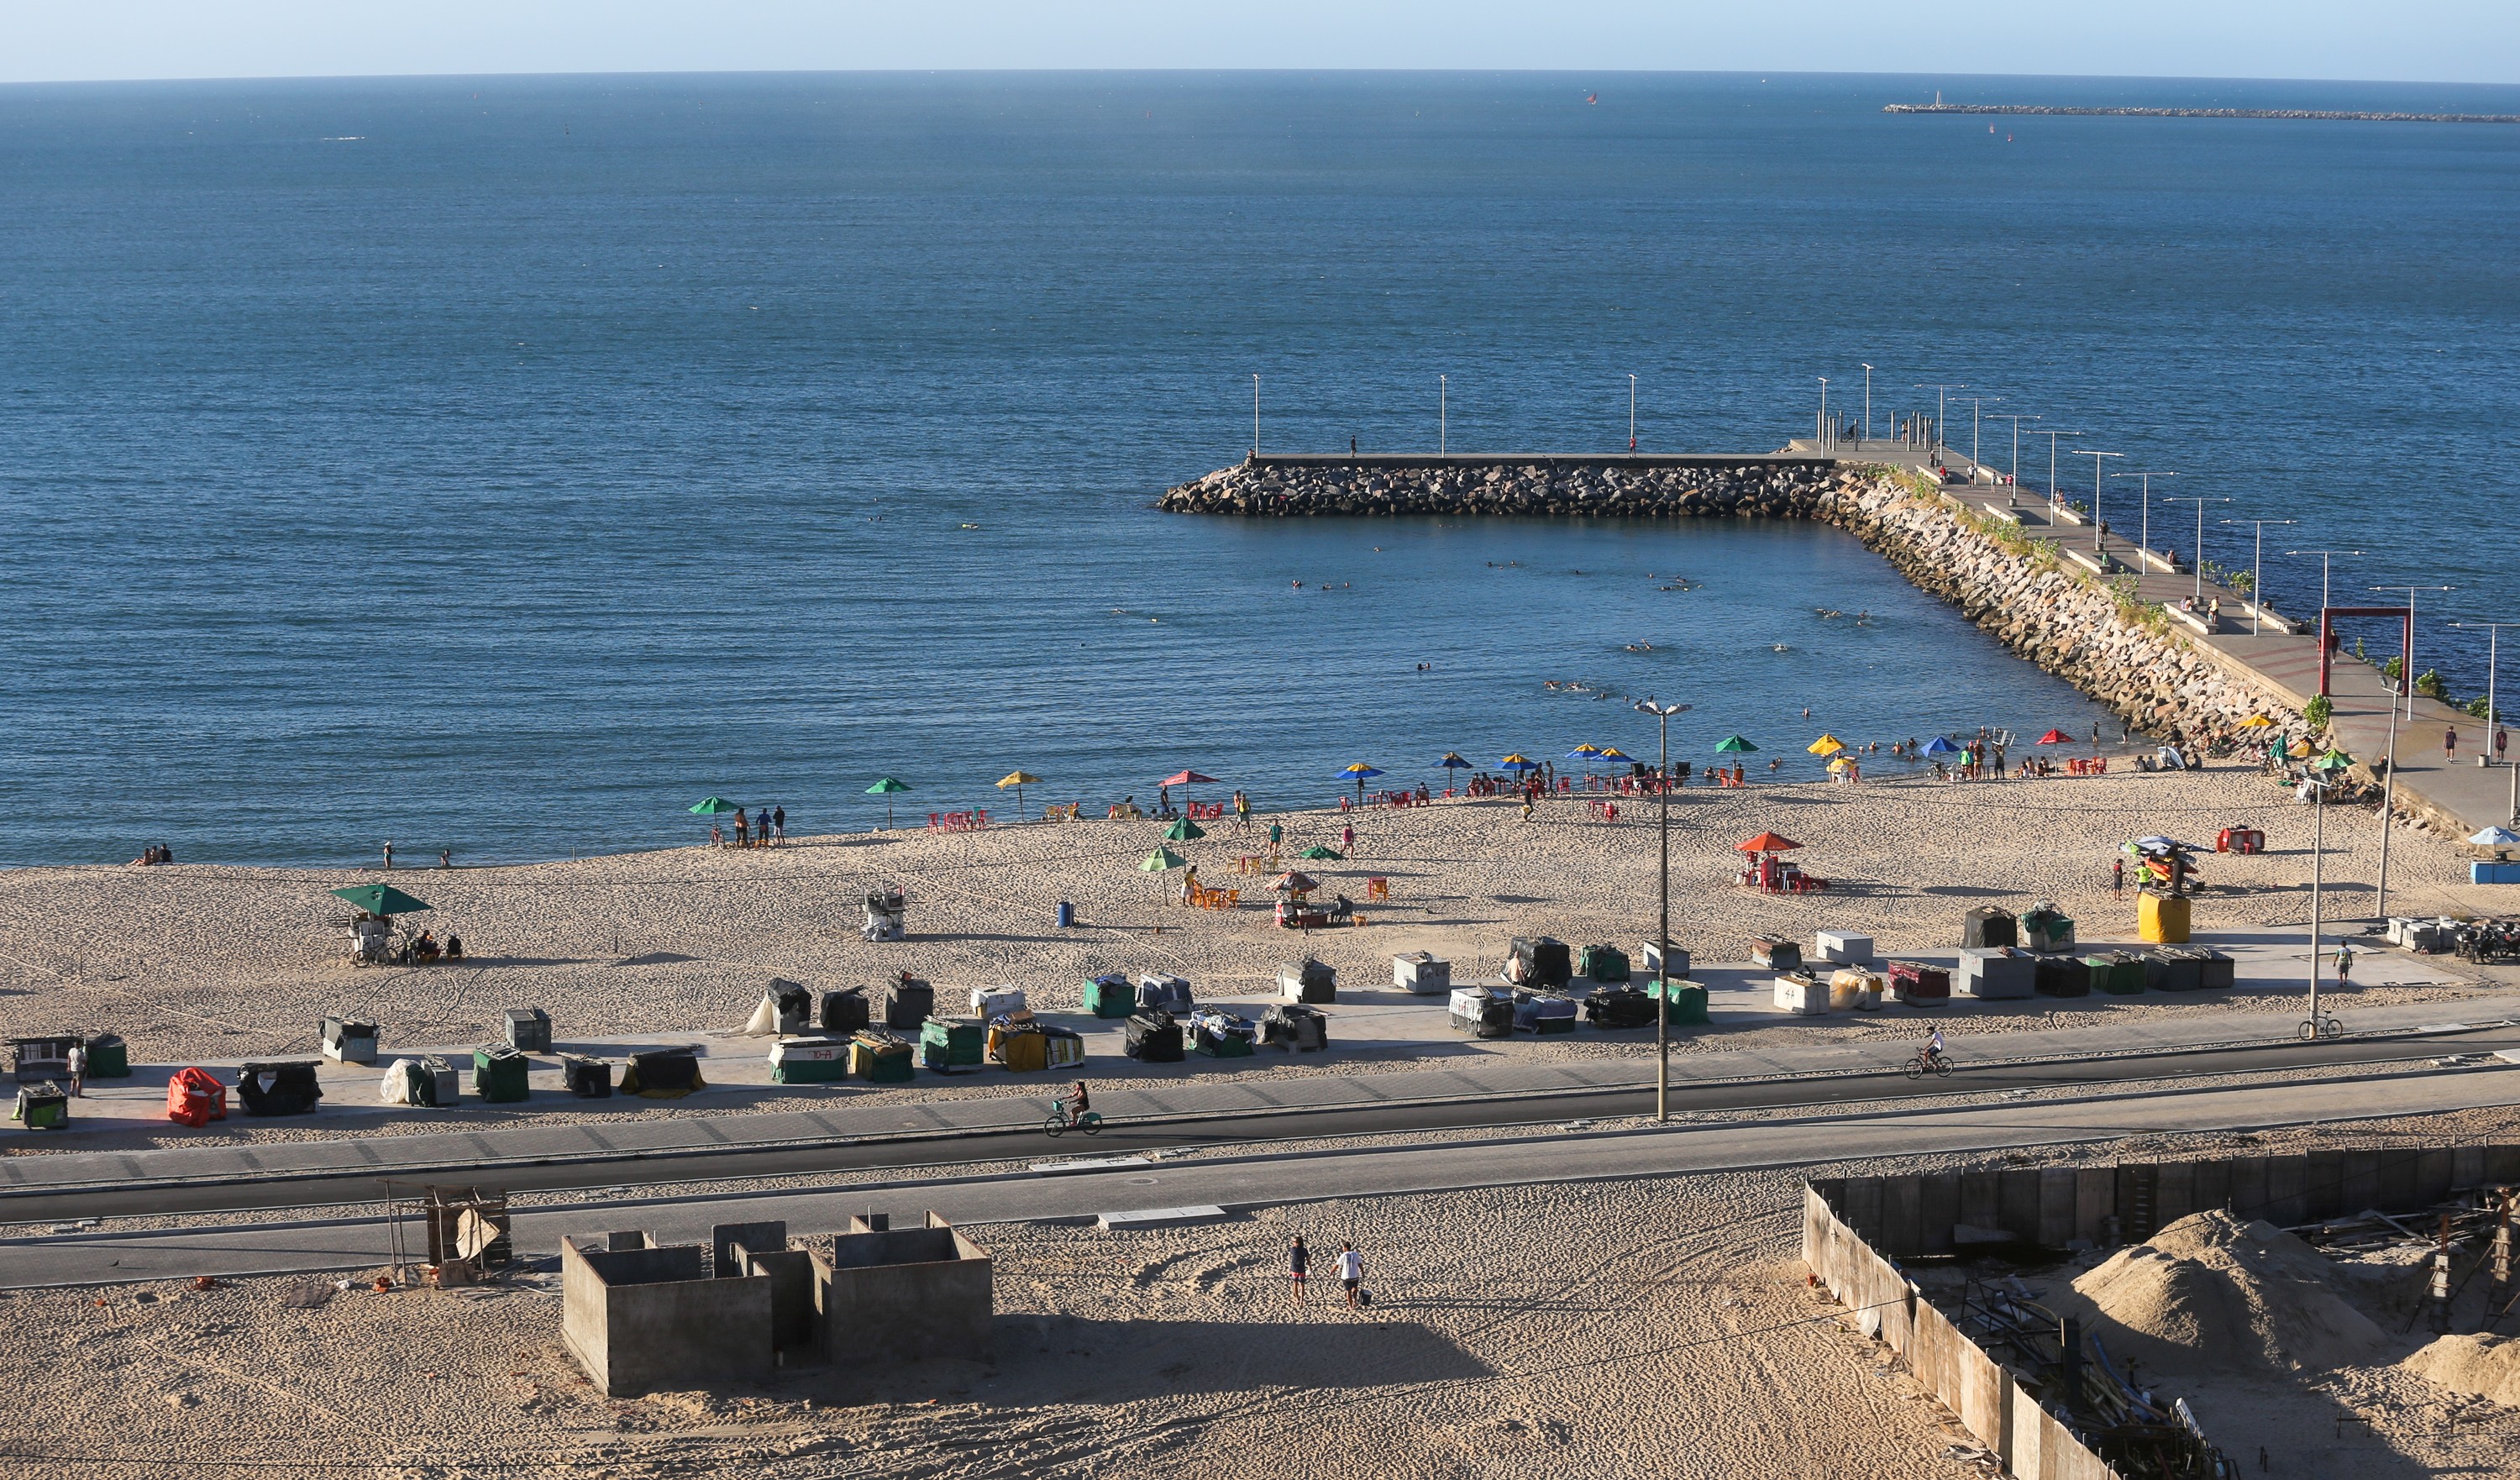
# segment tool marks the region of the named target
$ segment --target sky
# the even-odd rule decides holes
[[[2251,77],[2520,83],[2520,0],[1799,0],[1787,5],[1710,0],[1283,0],[1229,5],[1197,0],[0,0],[0,82],[277,76],[982,68],[1393,68],[1850,71],[1917,74]]]

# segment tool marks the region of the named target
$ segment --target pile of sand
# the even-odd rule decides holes
[[[2444,1388],[2509,1407],[2520,1407],[2520,1340],[2486,1334],[2445,1335],[2404,1361],[2400,1366]]]
[[[2247,1222],[2214,1210],[2179,1220],[2144,1244],[2122,1251],[2073,1283],[2118,1330],[2102,1333],[2109,1349],[2167,1370],[2270,1367],[2281,1369],[2318,1369],[2374,1361],[2388,1342],[2378,1326],[2338,1293],[2348,1283],[2336,1267],[2301,1239],[2262,1221]]]

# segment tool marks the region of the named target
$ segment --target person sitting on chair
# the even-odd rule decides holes
[[[460,937],[451,932],[445,943],[445,957],[450,962],[464,960],[464,949]]]

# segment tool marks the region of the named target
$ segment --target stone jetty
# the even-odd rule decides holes
[[[2283,696],[2172,626],[2166,618],[2059,556],[2054,546],[1969,510],[1912,471],[1783,455],[1765,458],[1444,459],[1259,458],[1169,489],[1158,505],[1169,512],[1269,517],[1461,515],[1639,518],[1805,518],[1849,530],[1920,588],[1948,601],[2021,656],[2067,681],[2142,731],[2190,735],[2228,730],[2255,713],[2299,730],[2302,717]]]

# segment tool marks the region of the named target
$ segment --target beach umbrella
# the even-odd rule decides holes
[[[1832,735],[1824,733],[1806,749],[1816,755],[1833,755],[1846,748],[1846,744]]]
[[[1022,787],[1027,785],[1041,784],[1044,779],[1019,769],[995,784],[998,789],[1013,788],[1017,792],[1018,820],[1023,817],[1023,804]]]
[[[1284,893],[1303,894],[1319,887],[1318,882],[1300,872],[1290,871],[1276,879],[1273,887],[1279,892]]]
[[[1759,746],[1737,734],[1728,737],[1715,746],[1717,753],[1746,753],[1759,751]]]
[[[1296,856],[1306,860],[1323,861],[1342,861],[1343,855],[1326,845],[1316,845],[1302,851]]]
[[[1945,737],[1936,736],[1923,748],[1923,753],[1933,755],[1958,753],[1959,747],[1953,744]]]
[[[2039,745],[2044,745],[2072,742],[2072,738],[2060,729],[2052,728],[2034,742]]]
[[[1191,770],[1186,769],[1163,780],[1160,785],[1167,786],[1182,786],[1206,784],[1218,784],[1218,779]]]
[[[1840,772],[1849,768],[1853,763],[1849,757],[1841,754],[1834,757],[1828,762],[1827,769],[1832,772]]]
[[[1383,776],[1384,772],[1369,764],[1360,761],[1351,763],[1340,770],[1340,774],[1353,778],[1356,783],[1360,805],[1362,805],[1365,794],[1365,783],[1368,778]]]
[[[1633,759],[1615,746],[1601,748],[1596,758],[1600,762],[1609,763],[1629,761]]]
[[[1737,851],[1758,853],[1783,851],[1797,849],[1803,845],[1772,831],[1763,832],[1735,846]]]
[[[2265,715],[2253,715],[2239,724],[2242,729],[2262,729],[2272,727],[2276,723]]]
[[[2351,756],[2335,748],[2330,748],[2311,763],[2324,769],[2336,770],[2350,767],[2354,762]]]
[[[739,805],[712,795],[694,805],[689,809],[692,813],[705,815],[718,815],[732,813],[741,810]]]
[[[2315,748],[2309,740],[2305,737],[2295,740],[2288,753],[2292,759],[2306,759],[2315,752]]]
[[[1474,769],[1473,764],[1461,757],[1457,751],[1449,751],[1435,764],[1449,771],[1460,769]]]
[[[1541,763],[1532,760],[1518,753],[1510,753],[1499,762],[1499,769],[1524,773],[1541,769]]]
[[[1141,872],[1166,872],[1173,869],[1186,867],[1188,861],[1164,846],[1159,846],[1145,859],[1139,867]]]
[[[1205,836],[1207,831],[1186,817],[1177,820],[1161,834],[1167,842],[1194,840]]]
[[[389,885],[378,883],[347,887],[329,891],[333,895],[350,902],[371,915],[382,917],[430,910],[429,905]]]
[[[892,795],[911,791],[913,787],[887,775],[866,789],[866,794],[882,795],[887,797],[886,830],[891,830],[893,820],[892,804],[889,799]]]
[[[2505,827],[2494,826],[2481,830],[2467,839],[2470,844],[2494,847],[2511,846],[2520,843],[2520,834]]]

